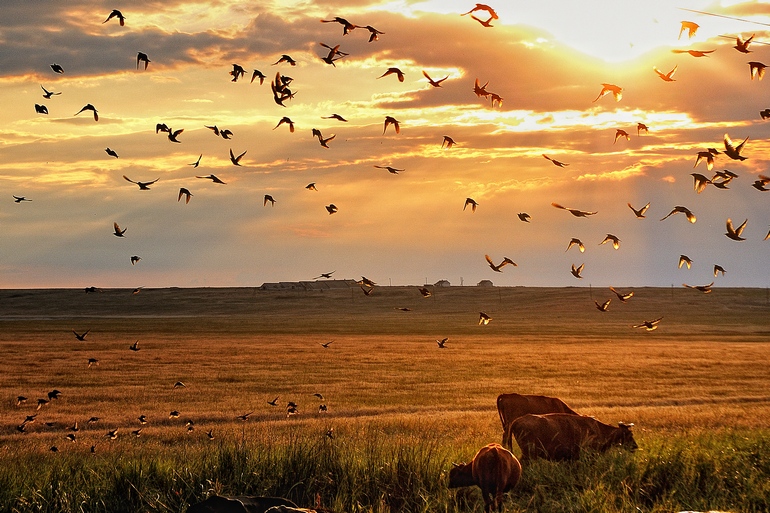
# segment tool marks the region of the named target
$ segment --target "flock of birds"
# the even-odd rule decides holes
[[[708,171],[712,171],[716,158],[720,155],[739,162],[747,158],[742,154],[749,137],[736,144],[725,133],[723,150],[708,148],[697,153],[694,168],[704,161]],[[275,105],[286,108],[298,92],[293,89],[293,78],[278,71],[269,83]],[[699,194],[709,185],[724,191],[739,176],[725,169],[710,176],[692,172],[695,192]],[[59,398],[62,393],[54,388],[45,398],[37,399],[36,412],[27,416],[17,427],[18,432],[25,434],[36,421],[40,411]],[[478,3],[465,14],[486,28],[493,28],[492,22],[500,18],[492,7]],[[340,16],[321,23],[339,23],[345,36],[358,28],[369,32],[369,42],[376,42],[385,33],[369,25],[356,25]],[[477,77],[472,91],[478,97],[490,101],[492,108],[502,107],[503,97],[488,90],[489,81],[482,85]],[[335,68],[338,61],[348,56],[340,47],[319,43],[328,52],[319,59]],[[171,143],[180,144],[185,129],[174,129],[163,123],[156,123],[155,135],[163,133]],[[736,242],[744,241],[743,233],[748,219],[737,226],[728,217],[725,236]],[[610,94],[617,102],[622,100],[623,87],[604,82],[595,102]],[[500,273],[508,266],[518,266],[511,258],[494,259],[489,255],[483,255],[492,271]],[[593,217],[597,212],[552,203],[554,207],[579,218]],[[691,224],[698,219],[686,206],[676,205],[661,221],[681,212]],[[763,78],[767,66],[757,61],[750,61],[750,80]],[[234,135],[232,130],[214,125],[205,125],[215,136],[230,141]],[[249,74],[243,66],[234,63],[229,73],[232,83],[246,78]],[[383,136],[391,128],[396,135],[400,133],[400,120],[387,115],[383,122]],[[312,135],[323,148],[329,148],[336,135],[324,136],[320,130],[313,128]],[[395,78],[400,82],[404,82],[404,72],[396,67],[389,67],[377,79]],[[752,186],[760,192],[770,191],[770,177],[760,174]],[[136,70],[147,70],[152,62],[147,54],[138,51],[136,58]],[[161,178],[148,181],[135,180],[123,174],[124,179],[145,192]],[[137,425],[129,432],[138,438],[149,421],[147,415],[143,414],[136,418]],[[632,327],[652,331],[657,328],[663,317],[642,321]],[[295,122],[288,116],[282,116],[273,129],[287,128],[291,134],[295,131]],[[365,295],[371,295],[377,283],[363,276],[358,284]],[[753,36],[746,39],[737,38],[735,49],[745,54],[750,52]],[[675,53],[686,53],[697,58],[706,57],[716,50],[676,49]],[[241,166],[247,150],[234,152],[230,147],[229,160],[233,166]],[[678,66],[665,73],[654,67],[654,71],[664,82],[674,82]],[[120,10],[113,10],[102,23],[117,20],[122,27],[127,19]],[[691,38],[699,28],[694,22],[682,21],[680,35],[686,32]],[[90,112],[95,122],[99,121],[98,109],[88,102],[74,116]],[[268,76],[257,68],[251,72],[250,82],[262,85]],[[618,236],[609,233],[599,244],[611,244],[616,251],[622,242]],[[620,302],[627,303],[634,295],[633,291],[620,291],[610,287]],[[587,246],[578,238],[571,238],[566,249],[568,253],[574,246],[582,254]],[[283,54],[272,65],[296,66],[297,62],[289,55]],[[190,202],[193,195],[188,188],[180,187],[176,201]],[[628,203],[636,218],[645,219],[650,202],[638,209]],[[449,76],[435,80],[424,70],[424,75],[431,87],[440,88]],[[80,426],[77,421],[68,429],[67,440],[75,443]],[[468,196],[462,209],[477,212],[480,203]],[[585,264],[572,263],[570,272],[577,279],[581,279]],[[631,136],[626,130],[618,128],[615,133],[614,144],[621,140],[630,140]],[[213,174],[194,176],[223,186],[226,182]],[[300,410],[295,402],[289,401],[286,407],[286,416],[296,415]],[[51,100],[63,92],[49,90],[41,85],[45,100]],[[452,137],[445,135],[441,144],[442,149],[451,149],[456,143]],[[124,238],[127,230],[114,221],[113,235]],[[389,165],[374,165],[394,175],[405,170]],[[479,312],[478,325],[487,325],[493,319],[487,313]],[[611,303],[609,299],[602,302],[594,301],[598,311],[607,312]],[[713,283],[706,285],[683,285],[709,294]],[[49,115],[48,106],[35,103],[36,114]],[[680,255],[679,268],[692,265],[692,260],[685,255]],[[649,127],[640,121],[637,125],[637,136],[648,133]],[[267,193],[263,199],[263,206],[276,205],[276,199]],[[348,121],[340,113],[322,117],[344,123]],[[119,427],[105,433],[104,438],[114,440],[118,437]],[[570,165],[543,154],[545,159],[562,168]],[[531,215],[521,211],[517,216],[522,222],[531,223]],[[49,66],[54,73],[65,74],[62,65],[54,63]],[[329,215],[337,213],[339,208],[334,203],[324,206]],[[104,151],[112,158],[119,159],[118,151],[108,147]],[[83,342],[90,331],[80,333],[73,330],[76,339]],[[724,275],[725,269],[718,264],[714,266],[714,276]],[[30,202],[29,197],[13,195],[15,203]],[[27,397],[19,396],[15,404],[20,408],[28,402]],[[194,431],[195,422],[187,420],[184,428],[189,432]],[[98,417],[90,417],[86,425],[95,425],[102,420]],[[235,417],[245,422],[254,412],[248,412]],[[201,164],[202,154],[190,165],[194,170]],[[180,411],[174,410],[167,415],[171,419],[180,418]],[[134,255],[129,258],[132,265],[138,264],[142,257]],[[422,297],[431,297],[431,291],[420,286]],[[88,358],[88,368],[99,364],[99,359]],[[448,338],[436,341],[439,349],[445,348]],[[762,119],[770,118],[770,108],[760,112]],[[139,352],[139,341],[128,347],[132,352]],[[319,413],[328,412],[326,402],[319,404]],[[310,191],[317,191],[315,181],[304,187]],[[274,407],[278,406],[279,396],[266,403]],[[173,384],[174,389],[187,388],[183,382]],[[331,278],[333,272],[321,274],[318,278]],[[88,287],[85,292],[97,292],[97,287]],[[208,439],[214,439],[213,429],[207,432]],[[322,394],[315,394],[320,401],[324,401]],[[321,345],[327,350],[331,341]],[[333,438],[333,429],[326,435]],[[481,13],[487,14],[484,18],[477,17]],[[764,239],[770,239],[770,231]]]

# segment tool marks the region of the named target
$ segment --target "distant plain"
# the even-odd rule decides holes
[[[53,444],[63,453],[87,453],[93,444],[98,452],[129,456],[210,443],[205,434],[211,429],[217,441],[286,440],[299,434],[320,439],[333,427],[336,441],[370,436],[437,443],[457,459],[469,459],[479,446],[502,439],[494,400],[503,391],[559,396],[575,409],[609,423],[634,422],[639,444],[667,437],[729,431],[765,433],[770,415],[770,322],[770,300],[767,289],[715,289],[710,295],[684,288],[635,288],[635,296],[623,305],[608,289],[568,288],[430,287],[434,296],[423,299],[416,287],[378,287],[367,297],[358,288],[320,291],[263,291],[251,288],[144,289],[137,295],[121,288],[86,294],[81,290],[0,290],[0,343],[4,356],[0,364],[0,461],[32,454],[48,454]],[[56,388],[62,396],[36,411],[36,400]],[[662,317],[658,330],[648,332],[631,325]],[[130,435],[141,413],[150,419],[138,439]],[[34,412],[39,415],[23,435],[15,427]],[[63,438],[76,420],[80,427],[75,444]],[[287,401],[297,402],[300,414],[287,419]],[[493,317],[488,326],[477,325],[480,310]],[[607,312],[600,312],[593,304],[614,298]],[[118,440],[106,440],[106,431],[120,428]],[[77,341],[72,331],[90,330],[84,341]],[[29,397],[25,405],[15,406],[18,395]],[[435,340],[447,337],[446,348],[440,349]],[[181,418],[169,419],[170,410],[179,410]],[[194,431],[187,432],[185,421],[194,421]],[[320,403],[328,406],[328,413],[318,413]],[[91,416],[100,417],[96,424],[85,423]],[[246,422],[235,417],[251,412]],[[128,350],[136,340],[140,351]],[[89,369],[88,358],[99,359]],[[277,396],[278,407],[267,404]]]

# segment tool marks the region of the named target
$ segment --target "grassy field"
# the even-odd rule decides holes
[[[81,290],[0,290],[0,391],[0,511],[180,511],[211,493],[283,495],[310,507],[318,494],[325,506],[345,511],[482,511],[478,491],[447,491],[445,476],[453,461],[469,460],[480,446],[503,437],[494,401],[504,391],[558,396],[577,410],[609,423],[634,422],[639,453],[611,453],[568,464],[538,463],[527,468],[521,484],[508,498],[507,511],[675,511],[679,509],[770,510],[770,367],[770,303],[766,289],[715,289],[711,295],[688,289],[638,289],[626,305],[614,298],[607,313],[593,306],[615,296],[607,289],[567,288],[558,289],[450,287],[424,299],[415,287],[379,287],[367,298],[360,290],[267,292],[253,289],[146,289],[135,296],[125,289],[86,294]],[[659,329],[649,332],[630,326],[663,316]],[[36,411],[37,400],[56,388],[62,395]],[[23,434],[16,429],[28,415],[38,414]],[[477,325],[480,310],[494,318],[487,327]],[[297,403],[300,414],[286,418],[287,402]],[[76,420],[80,428],[73,443],[65,438]],[[84,341],[77,341],[72,331],[90,331]],[[118,439],[108,440],[106,432],[118,428]],[[29,401],[17,407],[16,396],[27,396]],[[445,350],[435,340],[449,337]],[[141,427],[138,416],[146,415],[149,422]],[[139,351],[128,350],[137,339]],[[235,418],[251,412],[246,422]]]

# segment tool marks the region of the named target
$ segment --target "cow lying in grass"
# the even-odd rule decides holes
[[[632,424],[619,423],[617,427],[605,424],[591,417],[569,414],[555,413],[543,415],[525,415],[515,420],[511,426],[511,430],[522,452],[522,462],[532,459],[541,458],[549,460],[573,460],[579,458],[581,451],[587,449],[599,452],[603,452],[614,446],[621,446],[633,452],[638,448],[631,431]]]
[[[494,507],[498,511],[502,511],[502,504],[503,494],[513,488],[520,479],[522,471],[521,465],[514,455],[499,444],[494,443],[481,448],[470,463],[460,464],[451,469],[449,475],[449,488],[453,488],[478,485],[480,487],[485,505],[485,512],[489,513]]]

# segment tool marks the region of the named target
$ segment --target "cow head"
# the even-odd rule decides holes
[[[449,479],[448,488],[454,488],[472,486],[476,484],[473,479],[472,470],[472,463],[463,463],[461,464],[453,463],[453,467],[449,473]]]
[[[617,436],[616,437],[615,444],[621,446],[632,452],[636,451],[639,448],[633,436],[631,429],[634,425],[633,423],[628,424],[623,422],[618,422],[618,429],[616,432]]]

